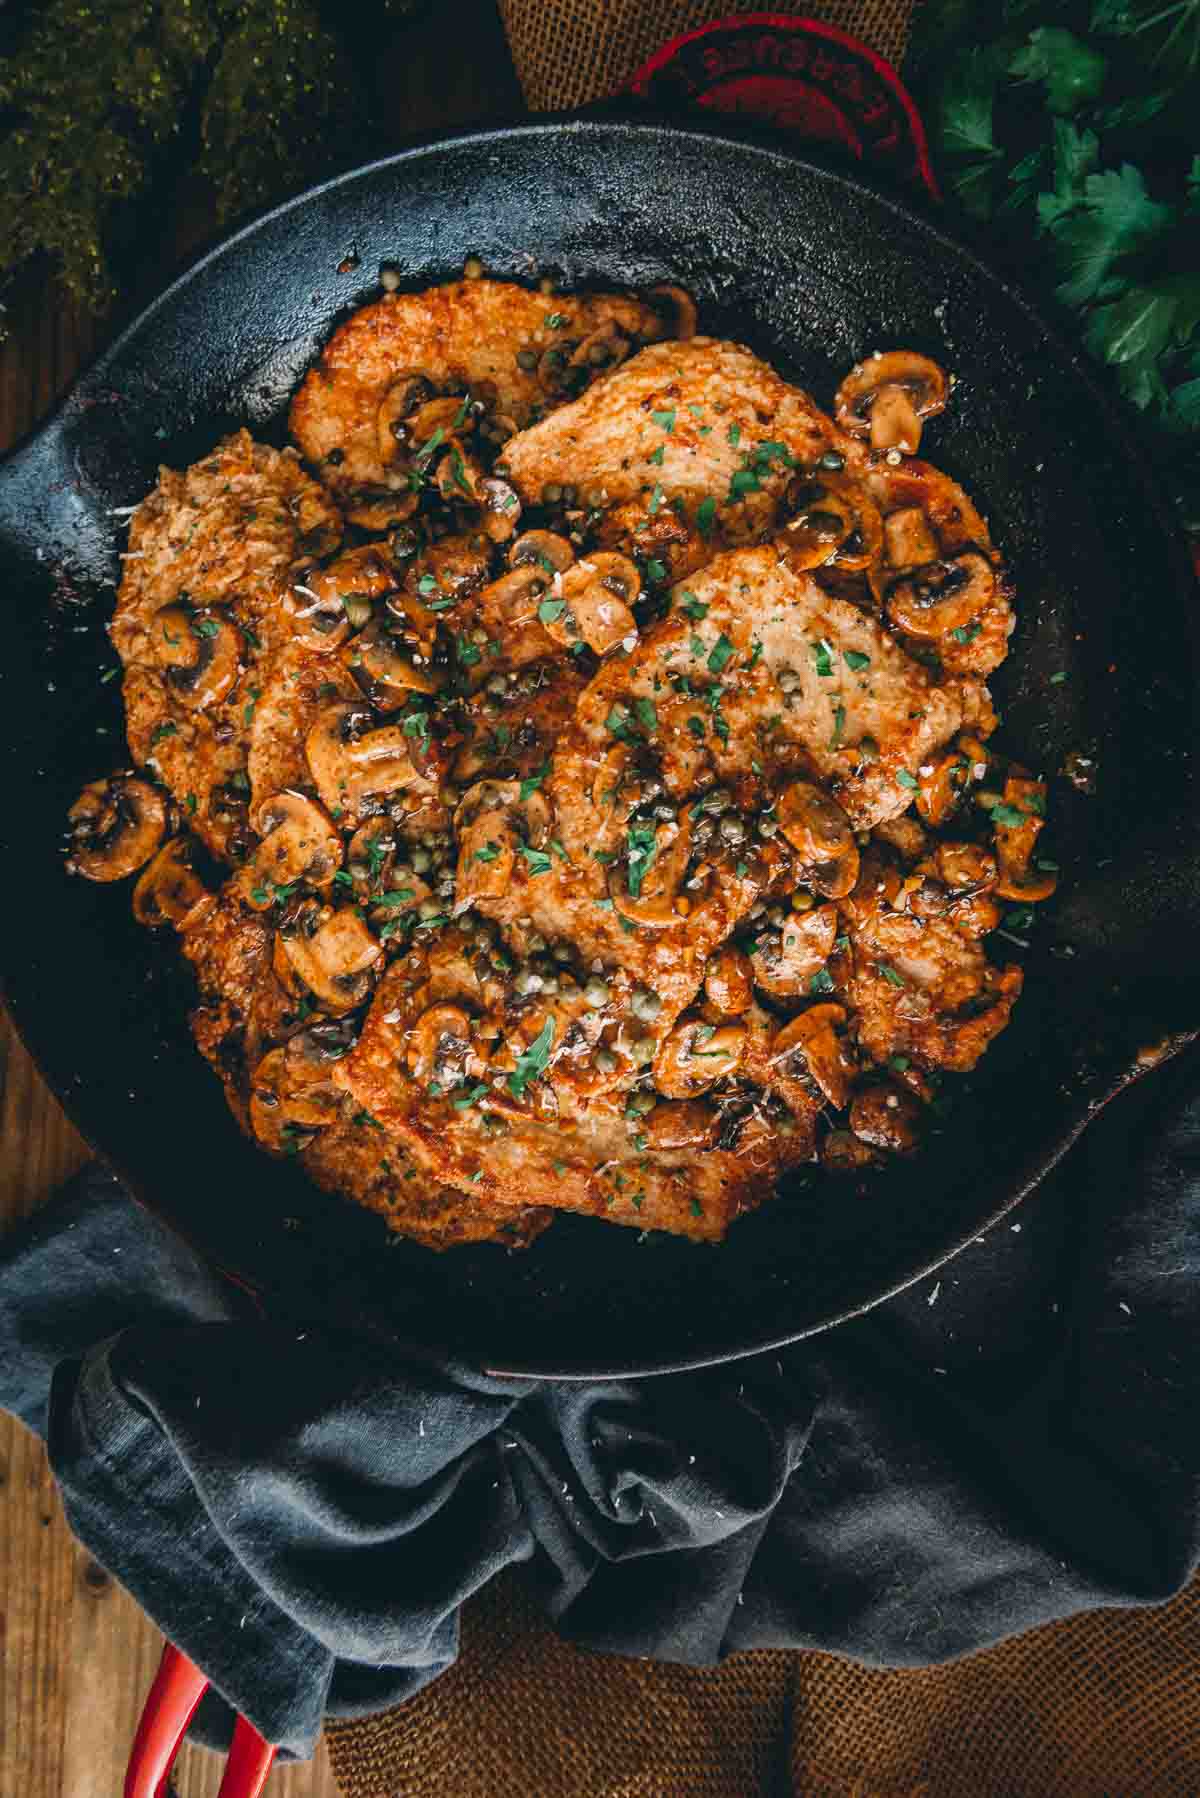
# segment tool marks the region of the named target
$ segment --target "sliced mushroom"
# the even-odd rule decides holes
[[[692,828],[689,814],[677,819],[646,823],[645,847],[640,837],[634,844],[641,851],[631,863],[615,864],[608,871],[607,888],[615,909],[621,916],[639,925],[651,928],[661,928],[678,921],[677,900],[689,863],[692,841]]]
[[[853,1064],[847,1056],[839,1031],[845,1026],[847,1014],[844,1007],[834,1003],[821,1003],[812,1006],[780,1029],[771,1043],[770,1058],[772,1065],[783,1067],[800,1059],[811,1077],[830,1104],[841,1110],[848,1103]]]
[[[411,421],[418,409],[435,395],[433,384],[425,375],[415,371],[406,371],[396,377],[385,393],[377,412],[377,446],[380,461],[386,466],[412,445]]]
[[[857,844],[852,842],[848,850],[842,855],[830,861],[805,870],[806,883],[826,899],[842,899],[852,892],[858,881],[860,873],[860,854]]]
[[[853,518],[849,507],[817,477],[794,481],[788,489],[787,505],[796,509],[787,522],[779,540],[791,568],[798,572],[829,562],[854,529]]]
[[[939,876],[949,888],[956,890],[988,891],[995,886],[998,873],[996,859],[979,844],[968,841],[943,841],[937,845],[934,858]]]
[[[341,1093],[327,1078],[313,1078],[300,1069],[284,1048],[275,1048],[256,1065],[251,1080],[249,1115],[254,1135],[263,1147],[277,1154],[296,1154],[308,1145],[318,1130],[335,1122],[340,1109]]]
[[[1052,869],[1033,870],[1032,860],[1037,840],[1043,826],[1046,784],[1020,774],[1011,774],[1005,782],[1002,806],[994,807],[991,812],[999,874],[994,890],[998,897],[1021,903],[1037,903],[1050,898],[1057,889],[1057,872]]]
[[[663,317],[668,338],[685,341],[696,335],[698,319],[696,303],[688,291],[681,286],[663,282],[649,289],[647,297],[658,313]]]
[[[584,370],[589,377],[617,365],[627,357],[632,345],[613,319],[608,319],[579,341],[569,359],[569,367]]]
[[[138,922],[150,928],[171,924],[182,933],[192,928],[211,912],[216,904],[216,898],[199,878],[194,869],[195,844],[189,837],[177,837],[166,842],[142,872],[134,889],[133,912]]]
[[[632,608],[640,593],[640,576],[634,563],[618,552],[599,551],[572,565],[555,583],[555,597],[541,606],[538,613],[549,634],[564,647],[573,648],[581,641],[597,655],[603,655],[637,630]]]
[[[435,693],[442,682],[434,663],[434,636],[413,606],[390,609],[386,618],[375,618],[341,652],[346,665],[368,691],[373,702],[379,710],[392,710],[404,704],[412,692]]]
[[[396,488],[368,488],[359,493],[348,507],[345,514],[347,521],[365,531],[384,533],[392,531],[413,515],[420,502],[420,494],[406,484],[400,484],[401,476],[392,476],[398,483]]]
[[[135,872],[158,850],[166,830],[167,815],[164,795],[150,783],[130,775],[114,775],[88,784],[68,811],[70,842],[67,870],[101,883],[121,879]]]
[[[436,486],[445,501],[477,506],[483,503],[482,485],[484,478],[484,471],[481,465],[455,436],[449,436],[440,450],[434,477]]]
[[[935,562],[895,582],[888,591],[886,601],[887,618],[896,629],[922,639],[938,638],[953,629],[962,629],[974,619],[994,597],[996,585],[994,570],[985,557],[974,551],[969,551],[948,562]]]
[[[410,561],[403,580],[404,593],[395,602],[388,600],[388,610],[407,610],[410,604],[417,603],[432,617],[438,615],[431,609],[438,601],[453,600],[457,602],[478,590],[488,579],[491,562],[490,545],[481,541],[476,531],[449,535],[423,548]]]
[[[794,912],[785,919],[776,938],[774,932],[760,934],[752,957],[753,977],[756,984],[773,999],[788,1000],[808,996],[810,980],[824,967],[833,951],[838,929],[838,915],[834,905],[823,905],[804,913]]]
[[[384,952],[352,906],[334,910],[311,901],[303,907],[290,931],[280,932],[283,950],[289,965],[325,1009],[338,1016],[352,1010],[364,1001],[371,989],[371,969]]]
[[[512,569],[484,588],[480,598],[480,616],[497,632],[529,623],[537,618],[539,609],[549,590],[552,577],[536,564],[529,562]]]
[[[494,543],[503,544],[509,542],[515,535],[522,511],[520,499],[515,488],[507,481],[495,475],[484,477],[478,484],[479,500],[483,515],[482,520],[485,533]]]
[[[790,785],[779,798],[777,812],[779,827],[805,863],[816,864],[838,860],[854,846],[853,830],[843,809],[817,785],[804,779]]]
[[[511,883],[522,848],[539,849],[549,837],[552,811],[544,794],[537,788],[521,799],[522,782],[486,779],[476,782],[464,796],[455,813],[454,824],[459,847],[454,912],[460,913],[479,900],[500,897]]]
[[[912,351],[894,351],[869,357],[847,374],[836,394],[836,416],[838,424],[856,438],[868,438],[876,450],[898,449],[912,456],[919,448],[923,419],[939,414],[945,409],[948,386],[945,373],[937,363]]]
[[[711,1146],[719,1124],[719,1115],[713,1108],[699,1101],[685,1099],[658,1103],[641,1119],[641,1133],[646,1137],[646,1146],[650,1151],[693,1149]]]
[[[347,849],[346,860],[347,871],[355,883],[373,892],[381,890],[386,886],[395,862],[396,840],[395,830],[390,820],[382,817],[367,820],[352,836]]]
[[[705,972],[704,993],[710,1004],[724,1016],[737,1016],[748,1010],[753,1001],[753,975],[750,958],[733,944],[726,944],[710,958]]]
[[[939,547],[923,508],[916,506],[902,507],[887,515],[882,522],[888,562],[896,569],[905,570],[926,565],[938,559]]]
[[[429,464],[451,435],[473,430],[475,421],[468,396],[445,395],[424,401],[410,417],[410,438],[414,456],[418,463]]]
[[[536,563],[550,577],[569,568],[575,559],[574,548],[564,536],[548,530],[536,529],[523,532],[512,544],[507,554],[510,567],[517,568]]]
[[[684,1099],[693,1097],[735,1073],[745,1052],[748,1035],[743,1024],[731,1023],[716,1027],[694,1017],[680,1020],[659,1046],[652,1067],[654,1084],[667,1098]]]
[[[859,1172],[878,1165],[877,1155],[865,1142],[848,1130],[834,1130],[825,1139],[820,1150],[822,1166],[829,1172],[845,1174]]]
[[[242,637],[228,615],[211,607],[194,609],[178,603],[164,607],[155,614],[151,630],[151,642],[156,662],[165,668],[165,681],[178,701],[192,709],[201,709],[220,702],[232,689],[241,670]]]
[[[444,1091],[459,1084],[467,1077],[472,1059],[472,1018],[463,1008],[451,1003],[438,1003],[426,1009],[411,1027],[405,1049],[405,1059],[413,1078],[424,1087],[435,1081]]]
[[[317,888],[328,887],[342,862],[342,841],[323,808],[298,792],[286,791],[262,801],[252,821],[262,839],[251,860],[234,877],[241,900],[255,910],[268,910],[275,902],[278,889],[300,879]]]
[[[397,574],[387,554],[377,545],[365,545],[343,553],[324,568],[307,570],[293,585],[283,602],[294,621],[294,639],[303,646],[321,653],[330,653],[342,645],[353,628],[360,628],[371,615],[372,601],[393,592]]]
[[[365,797],[400,791],[422,779],[411,754],[412,741],[398,725],[363,730],[371,715],[361,707],[343,701],[324,708],[306,737],[305,754],[320,798],[332,816],[356,811]]]
[[[893,1080],[882,1080],[874,1083],[856,1093],[851,1104],[849,1116],[850,1128],[857,1138],[874,1148],[901,1154],[909,1153],[918,1146],[922,1108],[912,1092]]]

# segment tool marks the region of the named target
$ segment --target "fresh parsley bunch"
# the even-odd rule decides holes
[[[1087,348],[1112,368],[1121,391],[1144,416],[1189,530],[1200,537],[1200,153],[1200,0],[1012,0],[983,10],[969,0],[927,0],[919,14],[908,71],[929,120],[944,182],[970,214],[988,224],[996,246],[1027,258],[1032,232],[1059,300],[1078,316]]]

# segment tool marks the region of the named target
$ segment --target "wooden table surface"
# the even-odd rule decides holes
[[[162,1648],[162,1638],[136,1604],[79,1545],[68,1530],[42,1444],[6,1414],[0,1412],[0,1798],[114,1798],[120,1791],[132,1734]],[[377,85],[388,97],[397,135],[519,113],[522,100],[492,0],[462,0],[452,9],[436,6],[397,34],[380,58]],[[0,452],[41,419],[120,320],[95,322],[68,305],[43,271],[33,271],[9,297],[9,337],[0,349]],[[90,1155],[41,1079],[5,1017],[0,1017],[0,1230],[37,1209]],[[126,315],[214,225],[208,201],[189,188],[177,235],[159,264],[140,269],[118,312]],[[267,1785],[268,1798],[334,1798],[337,1790],[323,1752],[311,1764],[277,1770]],[[223,1764],[200,1750],[186,1750],[173,1777],[178,1798],[208,1798],[217,1791]]]

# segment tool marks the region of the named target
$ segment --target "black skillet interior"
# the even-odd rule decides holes
[[[1140,1039],[1200,1018],[1171,947],[1200,913],[1191,750],[1197,653],[1184,561],[1121,426],[1076,360],[1015,294],[940,229],[858,179],[762,140],[641,121],[563,120],[471,135],[413,149],[284,205],[202,260],[153,305],[81,381],[63,408],[0,473],[0,543],[4,562],[3,751],[6,767],[8,997],[22,1033],[76,1122],[141,1195],[223,1266],[296,1308],[450,1349],[477,1363],[539,1373],[653,1370],[707,1361],[802,1335],[870,1304],[970,1240],[1055,1157],[1094,1104],[1125,1076]],[[122,760],[118,683],[100,682],[113,660],[104,635],[126,507],[147,491],[160,460],[181,467],[237,423],[277,438],[289,393],[339,317],[371,294],[385,258],[414,286],[452,276],[476,253],[496,276],[635,286],[672,278],[699,295],[704,328],[747,341],[828,404],[839,375],[864,351],[900,344],[931,352],[959,377],[949,414],[929,433],[931,454],[977,497],[1014,566],[1022,607],[1010,662],[996,682],[1006,746],[1053,775],[1073,749],[1093,762],[1094,797],[1055,781],[1050,835],[1066,870],[1063,894],[1024,952],[1029,985],[1013,1026],[958,1095],[923,1156],[861,1190],[814,1179],[737,1225],[718,1251],[565,1217],[523,1256],[487,1247],[438,1256],[387,1238],[379,1221],[321,1193],[243,1141],[186,1030],[187,982],[170,951],[131,922],[128,892],[65,879],[59,855],[63,811],[82,783]]]

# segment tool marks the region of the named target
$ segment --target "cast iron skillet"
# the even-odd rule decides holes
[[[1197,661],[1194,589],[1151,480],[1089,375],[1026,302],[943,230],[856,176],[763,140],[641,121],[564,119],[448,138],[341,177],[273,211],[204,257],[156,301],[82,379],[60,411],[0,470],[0,557],[4,572],[3,712],[7,997],[22,1033],[73,1119],[138,1194],[222,1266],[291,1308],[455,1352],[474,1364],[539,1374],[642,1372],[702,1364],[793,1339],[868,1307],[954,1253],[1024,1194],[1138,1064],[1139,1048],[1200,1022],[1192,974],[1200,913],[1200,842],[1190,767]],[[336,321],[374,291],[379,262],[390,259],[414,286],[454,276],[473,252],[497,275],[628,286],[676,279],[701,297],[703,327],[747,341],[829,404],[837,379],[862,352],[901,344],[933,353],[959,376],[951,411],[930,433],[930,451],[981,503],[1014,567],[1021,605],[1011,658],[995,685],[1005,717],[1001,740],[1035,768],[1056,774],[1072,749],[1093,761],[1094,797],[1054,781],[1051,838],[1067,873],[1052,915],[1033,936],[1026,997],[918,1161],[893,1168],[867,1192],[822,1180],[789,1189],[710,1250],[565,1217],[524,1255],[483,1246],[438,1256],[387,1237],[379,1220],[318,1192],[243,1141],[186,1030],[187,985],[172,950],[132,923],[129,892],[64,878],[59,852],[63,813],[80,785],[122,759],[118,683],[100,684],[122,526],[112,511],[143,496],[161,460],[182,467],[237,423],[280,440],[286,399]]]

